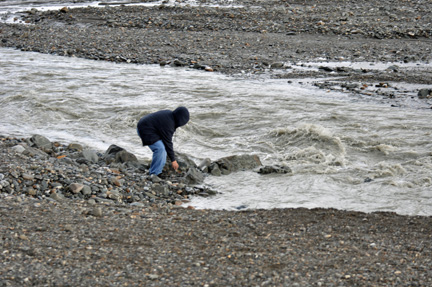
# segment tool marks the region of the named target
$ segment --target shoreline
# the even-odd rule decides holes
[[[375,212],[369,213],[320,208],[287,208],[283,209],[226,211],[222,210],[197,210],[168,203],[163,193],[154,193],[162,199],[153,201],[144,186],[156,188],[149,178],[140,177],[145,189],[134,192],[130,185],[128,193],[116,192],[116,187],[120,188],[137,180],[135,174],[145,174],[131,171],[128,163],[97,164],[83,161],[72,152],[65,157],[62,148],[77,149],[79,144],[62,145],[54,142],[55,149],[51,152],[42,147],[27,147],[28,140],[2,137],[0,143],[0,173],[2,189],[0,195],[0,211],[1,225],[0,280],[7,286],[43,285],[106,286],[144,285],[149,286],[226,286],[230,285],[253,286],[338,286],[342,285],[359,286],[371,285],[376,286],[429,286],[432,282],[432,216],[410,216],[387,212]],[[74,189],[79,182],[88,183],[97,179],[90,187],[96,187],[96,196]],[[145,198],[134,203],[127,203],[128,195],[146,194]],[[104,179],[108,180],[108,190],[98,187]],[[5,190],[5,183],[8,179],[13,190]],[[44,180],[49,192],[44,192]],[[96,173],[103,175],[98,180]],[[16,147],[23,146],[25,151]]]

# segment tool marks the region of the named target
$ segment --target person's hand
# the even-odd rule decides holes
[[[173,169],[177,171],[179,167],[179,166],[177,162],[178,161],[173,161],[172,164]]]

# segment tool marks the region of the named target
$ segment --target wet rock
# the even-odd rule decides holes
[[[222,171],[220,169],[218,164],[214,163],[213,163],[208,167],[208,171],[211,175],[216,176],[220,176],[222,175]]]
[[[201,171],[196,168],[189,168],[188,172],[186,174],[185,179],[185,183],[190,184],[198,184],[203,182],[204,180],[204,175]]]
[[[209,158],[204,159],[198,166],[198,170],[199,169],[204,172],[207,173],[209,168],[211,164],[211,159]]]
[[[419,90],[418,94],[418,98],[423,99],[427,99],[432,98],[432,89],[423,89]]]
[[[273,69],[280,69],[284,68],[285,64],[286,63],[280,62],[275,62],[273,63],[269,66]]]
[[[180,153],[176,153],[176,158],[179,165],[179,169],[185,171],[189,170],[191,168],[197,168],[197,166],[195,162],[188,156],[186,154]],[[169,168],[171,167],[171,163],[167,163],[167,167]]]
[[[223,175],[229,174],[233,172],[244,170],[251,170],[256,168],[262,165],[261,161],[257,155],[234,155],[232,156],[224,157],[212,163],[209,168],[211,174],[217,175],[219,172]]]
[[[53,145],[52,144],[47,138],[41,135],[33,135],[28,141],[30,146],[45,150],[51,150]]]
[[[261,167],[256,171],[260,174],[285,174],[290,173],[293,171],[288,166],[284,166],[275,165],[271,166],[265,166]]]

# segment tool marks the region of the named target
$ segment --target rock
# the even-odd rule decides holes
[[[104,155],[104,158],[107,163],[115,162],[118,163],[124,163],[134,161],[134,162],[138,161],[138,160],[135,155],[126,151],[126,150],[116,145],[111,145],[107,150]]]
[[[83,146],[77,143],[72,143],[68,145],[67,149],[70,150],[83,151]]]
[[[187,184],[198,184],[203,182],[204,180],[204,176],[202,172],[201,172],[196,168],[190,168],[186,174],[185,179]]]
[[[211,160],[208,158],[204,159],[198,166],[198,170],[199,169],[204,172],[208,172],[208,170],[211,164]]]
[[[81,192],[81,191],[84,187],[84,185],[79,183],[73,183],[68,186],[68,190],[74,194],[77,194]]]
[[[119,163],[133,162],[137,162],[138,161],[137,157],[133,154],[124,150],[116,154],[115,161]]]
[[[432,89],[423,89],[419,90],[418,94],[418,98],[422,99],[426,99],[427,97],[427,99],[432,98]]]
[[[13,152],[20,154],[24,153],[25,149],[26,151],[25,147],[24,147],[21,145],[17,145],[11,148]]]
[[[280,62],[275,62],[273,63],[269,66],[273,69],[280,69],[284,68],[285,64],[286,63]]]
[[[90,215],[92,215],[96,217],[102,217],[103,213],[101,208],[99,207],[95,207],[90,213]]]
[[[122,194],[119,194],[121,193],[115,190],[112,190],[107,192],[107,196],[108,198],[116,201],[121,202],[122,198],[123,198]]]
[[[181,67],[186,66],[186,63],[183,62],[177,59],[176,58],[173,62],[173,66],[177,67]]]
[[[45,152],[37,148],[33,148],[27,145],[23,145],[23,146],[25,149],[25,151],[21,154],[27,155],[33,157],[39,157],[43,159],[45,159],[49,157],[49,155]]]
[[[275,165],[273,166],[264,166],[259,168],[257,172],[260,174],[274,174],[272,173],[281,174],[285,174],[290,173],[293,171],[287,166],[281,166]]]
[[[52,148],[52,143],[45,137],[41,135],[33,135],[28,141],[30,146],[34,146],[40,149],[45,150],[51,150]]]
[[[97,163],[99,161],[99,157],[96,151],[92,150],[83,150],[82,152],[82,156],[88,161],[92,163]]]
[[[210,174],[214,176],[221,176],[222,174],[222,173],[218,165],[219,164],[214,163],[210,165],[208,169]]]
[[[32,174],[27,173],[23,173],[22,176],[23,179],[26,180],[32,180],[30,181],[34,180],[34,175]]]
[[[140,202],[134,202],[130,204],[130,206],[139,207],[145,207],[145,204],[144,204]]]
[[[217,165],[222,174],[226,175],[232,172],[243,170],[251,170],[258,167],[262,165],[260,160],[257,155],[234,155],[228,157],[222,158],[213,163],[210,169],[210,173],[214,174],[214,170],[217,174],[218,173],[215,165]]]
[[[84,185],[81,191],[81,193],[85,196],[91,196],[92,192],[91,188],[89,186],[85,185]]]
[[[179,169],[185,171],[189,170],[191,168],[196,168],[197,166],[194,161],[187,156],[187,155],[180,153],[176,153],[176,158],[179,165]],[[171,168],[171,163],[166,163],[170,166],[167,167]]]
[[[335,70],[333,68],[325,66],[321,66],[320,65],[319,70],[322,70],[328,72],[332,72]]]
[[[64,200],[64,198],[61,194],[54,192],[52,194],[51,192],[50,198],[56,200],[56,201],[60,201]]]
[[[154,184],[152,187],[152,189],[155,193],[160,195],[167,196],[169,195],[169,190],[167,186],[159,184]]]

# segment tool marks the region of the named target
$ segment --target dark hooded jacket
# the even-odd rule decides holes
[[[162,140],[168,155],[171,161],[176,161],[175,157],[172,140],[173,135],[176,129],[186,124],[189,120],[189,111],[184,107],[179,107],[173,111],[167,110],[163,110],[149,114],[140,119],[137,126],[140,137],[144,146],[153,144],[159,140]]]

